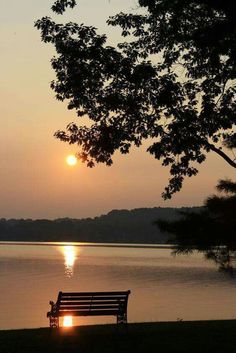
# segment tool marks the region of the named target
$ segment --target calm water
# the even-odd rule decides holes
[[[172,257],[170,249],[163,248],[131,247],[84,246],[83,244],[61,244],[57,243],[34,245],[12,245],[0,243],[0,250],[0,329],[17,328],[44,327],[49,325],[45,314],[49,309],[49,300],[56,300],[58,291],[82,291],[131,290],[128,307],[128,322],[180,320],[232,319],[236,317],[236,279],[219,272],[214,264],[203,259],[202,255]],[[74,324],[86,324],[116,322],[114,317],[82,318],[74,319]]]

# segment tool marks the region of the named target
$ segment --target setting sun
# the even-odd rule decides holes
[[[67,155],[66,161],[68,165],[73,166],[77,164],[77,158],[73,155],[69,155],[68,157]]]

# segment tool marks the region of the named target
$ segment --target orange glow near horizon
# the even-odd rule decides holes
[[[64,317],[63,318],[63,327],[72,327],[73,325],[73,320],[72,316],[66,316]]]

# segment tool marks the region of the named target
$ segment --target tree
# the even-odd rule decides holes
[[[46,16],[34,24],[41,32],[42,41],[52,43],[55,47],[57,54],[52,60],[52,66],[56,74],[56,79],[50,84],[59,101],[68,100],[68,109],[74,109],[79,117],[88,116],[92,122],[88,127],[72,123],[68,125],[66,131],[56,131],[56,137],[70,144],[77,144],[79,149],[78,155],[81,160],[91,167],[100,162],[111,166],[114,152],[128,153],[133,145],[139,147],[145,139],[151,142],[147,150],[165,166],[169,166],[171,177],[163,195],[164,199],[171,198],[172,194],[180,190],[185,177],[190,177],[198,173],[196,166],[204,161],[208,152],[214,151],[235,169],[236,161],[224,148],[236,148],[236,135],[235,131],[236,115],[236,24],[234,16],[236,8],[236,2],[229,0],[138,0],[142,13],[120,13],[108,19],[109,25],[122,27],[122,36],[127,39],[116,48],[106,45],[106,35],[97,35],[95,27],[74,23],[58,24]],[[67,6],[75,7],[75,0],[57,0],[52,8],[55,13],[62,14]]]
[[[159,220],[157,223],[161,230],[169,232],[174,236],[169,239],[170,244],[171,243],[177,244],[174,253],[178,254],[185,253],[190,253],[196,250],[204,253],[207,258],[215,261],[219,266],[221,270],[226,270],[232,272],[236,264],[236,236],[235,232],[236,228],[235,209],[236,211],[236,183],[229,180],[221,180],[217,186],[217,190],[226,194],[223,196],[213,195],[206,200],[203,210],[199,212],[182,212],[182,218],[176,221],[170,222]]]

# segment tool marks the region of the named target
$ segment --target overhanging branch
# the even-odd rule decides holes
[[[236,162],[235,162],[227,155],[220,149],[216,147],[212,144],[208,143],[207,146],[208,147],[213,151],[217,153],[219,155],[230,165],[235,168],[236,168]]]

